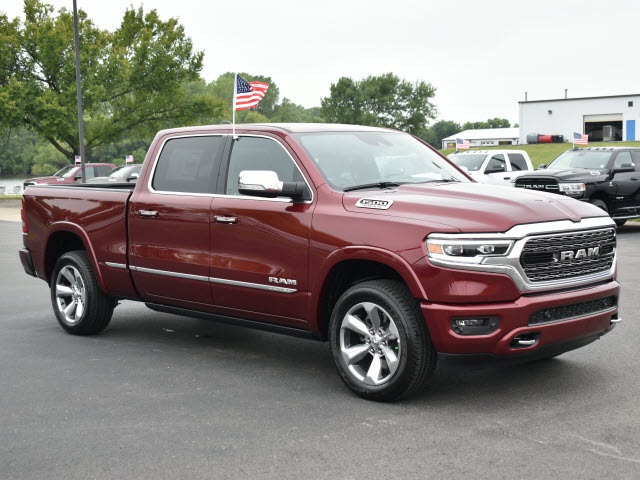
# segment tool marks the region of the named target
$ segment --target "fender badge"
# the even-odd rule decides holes
[[[601,174],[601,172],[599,171],[590,171],[590,173],[592,176],[596,176]]]
[[[393,203],[393,200],[389,200],[369,198],[362,198],[356,202],[355,206],[357,207],[364,208],[385,210],[389,209]]]

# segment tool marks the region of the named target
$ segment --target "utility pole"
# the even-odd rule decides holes
[[[74,32],[75,53],[76,73],[77,100],[78,108],[79,145],[81,164],[81,182],[86,184],[85,167],[84,137],[83,120],[82,88],[81,82],[79,45],[79,33],[78,28],[77,5],[76,0],[73,0]]]

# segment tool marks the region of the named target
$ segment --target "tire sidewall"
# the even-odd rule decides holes
[[[56,263],[51,279],[50,289],[52,306],[57,319],[62,328],[68,332],[73,334],[77,334],[81,333],[85,330],[87,323],[92,316],[95,301],[94,296],[95,289],[97,288],[93,272],[87,269],[87,265],[82,260],[83,253],[75,252],[68,252],[60,257]],[[56,288],[55,288],[59,273],[65,266],[71,266],[78,270],[84,283],[85,293],[85,307],[82,316],[79,321],[74,324],[69,324],[62,315],[57,304]]]
[[[350,388],[355,393],[366,398],[377,398],[383,399],[396,396],[406,389],[410,373],[407,368],[408,360],[413,353],[414,342],[409,333],[406,314],[386,292],[370,283],[364,283],[355,286],[346,291],[339,299],[331,315],[329,331],[329,336],[331,351],[335,366],[343,380]],[[375,386],[366,384],[353,377],[342,357],[340,345],[340,333],[342,320],[348,311],[355,305],[362,302],[371,302],[380,306],[392,317],[399,334],[401,345],[398,368],[392,377],[382,385]]]

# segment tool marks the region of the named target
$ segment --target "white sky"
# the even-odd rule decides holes
[[[245,71],[252,74],[270,76],[280,89],[280,101],[285,97],[306,107],[320,106],[320,99],[329,95],[331,85],[344,76],[359,80],[369,76],[391,72],[410,82],[421,80],[432,83],[437,88],[434,102],[438,110],[438,120],[479,121],[497,117],[518,121],[518,101],[524,100],[526,90],[529,100],[563,98],[566,87],[570,98],[640,93],[640,2],[633,0],[536,0],[452,0],[436,2],[429,0],[325,0],[314,2],[306,0],[239,1],[193,0],[77,0],[78,8],[86,11],[99,27],[113,30],[119,25],[126,7],[143,5],[145,10],[157,8],[162,20],[177,16],[197,49],[205,51],[203,77],[208,83],[226,71]],[[10,17],[22,16],[22,0],[3,0],[0,9]],[[47,0],[57,8],[64,6],[72,10],[73,0]]]

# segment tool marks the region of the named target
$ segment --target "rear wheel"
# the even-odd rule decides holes
[[[330,325],[330,340],[332,356],[337,369],[345,384],[357,395],[367,399],[384,401],[393,400],[414,392],[423,387],[430,377],[437,363],[437,354],[430,340],[422,314],[415,300],[405,286],[399,282],[388,280],[367,281],[353,286],[340,297],[332,313]]]
[[[58,260],[54,269],[50,285],[52,305],[57,319],[61,326],[69,333],[77,335],[88,335],[100,332],[109,324],[116,302],[107,295],[99,287],[89,259],[85,251],[72,251],[61,256]]]

